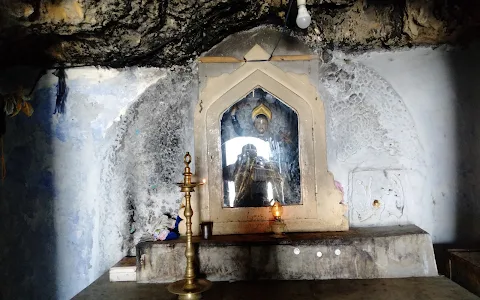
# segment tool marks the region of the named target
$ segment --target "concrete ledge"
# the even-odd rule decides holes
[[[259,279],[299,280],[322,279],[361,279],[438,276],[431,239],[428,233],[413,225],[405,226],[366,228],[357,228],[344,232],[306,233],[290,233],[283,239],[275,239],[266,234],[217,236],[210,240],[193,239],[197,247],[199,272],[212,281],[233,281]],[[143,283],[159,283],[175,281],[183,277],[185,266],[185,239],[173,241],[141,243],[137,245],[137,281]]]
[[[431,300],[477,300],[476,296],[444,277],[425,277],[421,278],[393,279],[351,280],[305,281],[263,281],[237,282],[233,283],[221,282],[214,283],[211,289],[203,295],[203,299],[214,300],[274,299],[279,300],[356,300],[360,299],[379,300],[408,300],[412,299]],[[108,300],[132,300],[145,299],[168,300],[176,299],[176,297],[168,292],[166,284],[142,284],[131,282],[117,283],[108,281],[108,274],[101,277],[72,299],[76,300],[97,299]]]

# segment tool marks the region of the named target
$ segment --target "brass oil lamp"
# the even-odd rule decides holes
[[[192,241],[192,219],[193,211],[191,205],[191,194],[194,190],[195,187],[205,184],[205,180],[200,183],[192,182],[192,174],[189,165],[191,162],[191,156],[188,151],[184,158],[185,169],[183,174],[184,178],[183,182],[176,184],[181,188],[181,192],[185,193],[185,208],[184,213],[186,221],[186,233],[187,239],[185,255],[186,257],[186,267],[184,279],[175,282],[169,285],[168,288],[169,292],[178,295],[178,300],[197,299],[201,299],[201,293],[206,291],[212,286],[211,282],[205,279],[197,279],[196,277],[194,264],[195,260],[195,252]]]

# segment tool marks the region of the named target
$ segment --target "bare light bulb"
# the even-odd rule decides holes
[[[310,24],[311,22],[311,17],[305,5],[306,4],[302,4],[298,6],[298,12],[297,16],[296,21],[297,26],[302,29],[306,29]]]

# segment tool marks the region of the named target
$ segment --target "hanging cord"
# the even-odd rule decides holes
[[[59,113],[60,114],[64,114],[65,112],[65,106],[69,89],[66,83],[66,80],[67,76],[64,68],[60,67],[52,74],[58,77],[57,90],[55,109],[53,114]]]
[[[278,46],[280,41],[285,34],[285,32],[287,28],[287,23],[292,6],[294,0],[289,0],[288,8],[284,24],[282,31],[282,32],[279,37],[273,50],[271,53],[269,60],[271,59],[274,53]]]

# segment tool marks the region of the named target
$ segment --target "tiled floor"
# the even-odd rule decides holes
[[[261,299],[267,300],[271,299],[282,300],[311,300],[315,299],[330,300],[357,300],[361,299],[376,300],[467,300],[480,299],[445,277],[427,277],[425,278],[390,279],[354,280],[303,281],[265,281],[228,283],[224,282],[215,282],[210,290],[204,294],[203,299],[210,300],[250,300]],[[108,281],[108,273],[77,295],[74,299],[112,299],[116,300],[131,299],[150,299],[173,300],[177,298],[173,295],[169,294],[165,284],[139,284],[131,282],[121,283],[112,283]]]

